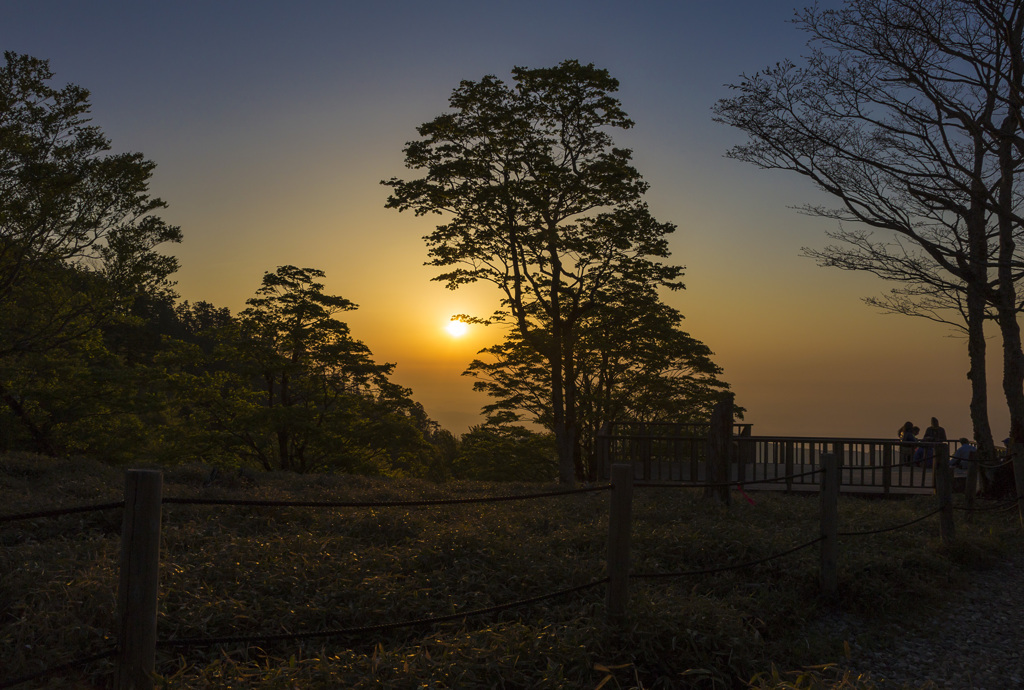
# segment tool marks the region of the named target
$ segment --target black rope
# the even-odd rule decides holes
[[[112,646],[111,648],[103,652],[69,662],[56,666],[31,674],[11,679],[4,680],[0,680],[0,688],[8,688],[42,678],[51,675],[69,671],[93,662],[116,655],[118,651],[118,646]]]
[[[76,513],[106,510],[125,507],[124,501],[111,503],[94,505],[81,506],[59,509],[55,509],[30,513],[16,514],[0,516],[0,524],[8,522],[41,518],[61,516]]]
[[[1008,510],[1014,508],[1019,502],[1019,500],[1011,500],[994,505],[982,508],[977,507],[955,506],[953,509],[965,512],[987,512]]]
[[[745,481],[740,484],[745,485],[764,483],[769,483],[783,481],[790,479],[794,479],[813,475],[821,473],[823,470],[819,468],[819,469],[812,470],[805,472],[792,475],[787,475],[770,479],[766,478],[762,480],[757,480]]]
[[[741,488],[753,484],[778,484],[790,479],[795,479],[820,473],[822,470],[818,469],[802,473],[758,480],[745,481],[741,482],[735,481],[716,483],[688,482],[684,481],[676,482],[637,482],[633,486],[647,488],[715,488],[736,487]]]
[[[1019,498],[1018,500],[1012,501],[992,510],[999,512],[1008,512],[1017,509],[1020,502]]]
[[[165,504],[276,507],[339,508],[409,507],[465,504],[522,500],[610,490],[611,485],[599,485],[599,486],[568,490],[509,496],[401,501],[364,502],[342,501],[284,501],[233,499],[207,499],[166,497],[161,501]]]
[[[942,511],[942,506],[918,518],[902,524],[894,526],[872,530],[848,532],[837,532],[837,536],[859,536],[877,534],[897,530],[915,524],[935,515]]]
[[[740,564],[690,571],[686,571],[667,573],[642,573],[630,575],[631,578],[644,579],[650,579],[699,575],[716,573],[731,570],[735,570],[750,567],[774,560],[791,554],[811,546],[824,540],[825,536],[821,536],[811,541],[784,551],[761,559]]]
[[[979,460],[962,459],[963,462],[973,463],[984,469],[998,469],[1013,464],[1013,457],[1001,461],[998,461],[994,463],[989,463]]]
[[[542,601],[574,593],[605,584],[610,580],[606,577],[589,583],[551,593],[500,605],[437,617],[417,619],[362,627],[293,633],[272,633],[263,635],[210,638],[189,638],[158,641],[156,647],[174,647],[285,641],[323,637],[343,636],[385,631],[403,627],[410,627],[448,622],[475,616],[479,616],[530,605]]]

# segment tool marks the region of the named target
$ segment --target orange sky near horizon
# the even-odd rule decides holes
[[[633,148],[635,166],[652,186],[647,198],[655,218],[679,226],[669,242],[674,261],[686,267],[686,290],[665,297],[686,316],[684,328],[711,348],[756,434],[892,438],[906,419],[924,427],[937,415],[951,437],[970,435],[966,343],[942,326],[919,319],[879,314],[860,301],[888,287],[870,276],[823,269],[799,255],[802,246],[822,247],[833,223],[800,215],[789,207],[820,200],[810,185],[793,175],[764,172],[722,156],[742,135],[712,122],[710,108],[741,75],[802,53],[804,37],[788,23],[793,5],[775,0],[635,4],[525,1],[512,6],[442,0],[428,7],[403,0],[385,4],[302,1],[285,5],[254,0],[144,6],[119,0],[87,8],[70,0],[41,0],[0,6],[0,35],[5,49],[50,59],[58,84],[73,82],[92,90],[93,118],[120,150],[139,150],[158,164],[151,189],[171,205],[163,216],[183,229],[177,289],[185,300],[206,300],[237,312],[255,292],[264,273],[286,263],[326,271],[326,289],[360,305],[346,320],[379,360],[397,363],[394,381],[409,387],[430,416],[457,434],[480,422],[483,398],[461,374],[479,349],[501,340],[499,327],[472,326],[458,339],[444,330],[452,313],[489,316],[499,300],[495,287],[484,284],[452,292],[432,280],[423,239],[438,220],[384,209],[388,190],[379,180],[416,175],[403,167],[402,146],[416,136],[415,127],[443,112],[457,82],[491,73],[507,79],[514,64],[540,68],[571,57],[606,68],[621,82],[619,97],[637,127],[614,136],[618,145]],[[999,340],[989,340],[991,422],[998,441],[1009,427],[999,383]]]

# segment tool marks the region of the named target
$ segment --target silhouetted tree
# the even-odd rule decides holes
[[[447,270],[436,278],[452,289],[481,280],[495,284],[502,298],[492,320],[509,320],[524,343],[541,356],[548,377],[545,391],[558,450],[560,480],[571,484],[582,469],[576,454],[580,425],[577,380],[579,329],[581,321],[603,302],[608,284],[624,274],[637,283],[679,288],[680,268],[656,261],[669,255],[665,238],[675,226],[654,220],[642,198],[648,186],[631,164],[631,151],[614,147],[609,131],[633,126],[614,96],[619,84],[607,71],[571,60],[548,69],[513,68],[513,86],[489,74],[477,82],[463,81],[448,100],[452,110],[417,128],[421,138],[405,147],[406,167],[426,173],[421,179],[384,181],[393,190],[386,207],[423,214],[438,213],[451,218],[426,237],[431,265]]]
[[[963,317],[968,338],[974,433],[983,456],[993,453],[986,398],[984,322],[990,310],[996,314],[1003,338],[1004,390],[1010,410],[1012,436],[1024,441],[1024,369],[1016,316],[1020,306],[1015,287],[1024,266],[1016,246],[1021,224],[1022,104],[1024,5],[1020,0],[848,0],[840,10],[807,9],[797,14],[796,24],[810,35],[811,52],[801,67],[784,61],[733,86],[739,95],[719,101],[715,108],[717,119],[745,131],[751,141],[730,150],[728,156],[769,169],[789,170],[805,176],[840,203],[838,208],[808,205],[803,212],[852,224],[830,235],[842,244],[804,252],[826,265],[871,272],[905,286],[875,303],[892,310],[945,321],[944,310],[953,309]],[[871,231],[882,230],[888,235],[877,240]]]
[[[89,119],[88,91],[72,84],[56,90],[47,83],[54,77],[46,61],[6,51],[4,64],[0,70],[0,314],[6,315],[0,355],[45,349],[75,338],[110,315],[110,298],[133,299],[138,292],[168,290],[167,278],[177,267],[176,260],[153,251],[160,243],[181,241],[181,232],[154,215],[167,204],[148,195],[148,186],[155,164],[136,153],[110,154],[110,142]],[[54,283],[75,275],[61,269],[71,267],[79,272],[98,273],[106,278],[106,293],[97,290],[73,291],[62,299],[33,299],[54,289]],[[17,302],[32,299],[33,318],[10,323],[11,315],[25,316]]]
[[[48,84],[53,77],[47,61],[6,51],[0,71],[0,396],[35,441],[38,451],[53,453],[61,450],[51,429],[58,427],[55,388],[45,372],[63,371],[64,382],[75,379],[100,361],[109,361],[102,352],[97,330],[130,316],[138,295],[170,297],[169,276],[178,267],[175,259],[155,252],[160,243],[181,241],[181,232],[155,215],[166,204],[148,195],[148,183],[155,165],[137,153],[110,154],[110,141],[89,120],[88,91],[72,84],[58,90]],[[104,388],[95,381],[92,391]]]
[[[722,371],[711,359],[711,350],[680,328],[683,317],[678,311],[662,303],[651,286],[619,282],[606,291],[605,301],[589,313],[578,325],[575,373],[580,430],[577,441],[583,476],[594,479],[595,439],[603,423],[625,419],[647,422],[707,422],[712,407],[728,385],[717,378]],[[466,373],[479,379],[473,386],[496,400],[484,407],[485,414],[496,422],[507,423],[525,419],[550,428],[552,417],[549,398],[545,395],[546,362],[513,330],[503,343],[481,351],[490,358],[473,360]]]
[[[336,317],[339,313],[355,309],[356,305],[342,297],[325,294],[321,283],[324,273],[316,269],[281,266],[274,273],[266,272],[256,296],[246,301],[248,306],[239,316],[245,352],[262,381],[265,399],[261,412],[267,419],[274,441],[274,460],[264,455],[263,462],[269,469],[272,463],[281,469],[304,472],[321,463],[326,439],[338,428],[338,415],[347,414],[358,397],[384,385],[393,365],[376,365],[364,344],[352,338],[347,324]]]

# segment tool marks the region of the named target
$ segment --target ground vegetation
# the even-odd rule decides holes
[[[945,606],[978,572],[1022,545],[1016,515],[989,511],[960,526],[955,546],[941,546],[935,517],[901,529],[842,540],[837,597],[825,600],[818,587],[817,553],[813,548],[736,570],[632,582],[626,625],[608,624],[602,587],[480,617],[472,616],[441,624],[338,637],[158,650],[161,688],[509,687],[698,688],[744,687],[754,676],[757,688],[876,688],[875,680],[820,666],[844,662],[848,642],[867,648],[889,646],[893,632]],[[167,505],[164,510],[158,638],[238,637],[366,626],[490,607],[586,584],[604,576],[609,495],[599,492],[522,501],[444,506],[328,509]],[[0,580],[2,679],[103,650],[111,642],[120,520],[117,510],[0,524]],[[634,498],[633,573],[666,573],[754,562],[816,538],[819,530],[818,498],[750,492],[755,502],[709,503],[695,490],[638,489]],[[536,493],[537,485],[456,481],[448,484],[336,474],[242,473],[192,465],[166,469],[165,496],[378,502]],[[0,489],[5,497],[4,514],[120,499],[124,479],[115,467],[91,460],[0,455]],[[871,530],[907,523],[935,509],[933,496],[891,501],[842,498],[839,507],[842,529]],[[99,661],[73,673],[25,686],[40,688],[99,687],[110,677],[110,661]],[[830,633],[827,623],[841,613],[861,621],[855,641]]]

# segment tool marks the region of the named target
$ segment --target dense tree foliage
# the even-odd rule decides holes
[[[538,433],[517,425],[506,423],[491,422],[471,428],[463,437],[453,464],[453,473],[458,478],[491,481],[549,482],[557,478],[557,455],[554,439],[550,433]]]
[[[57,90],[48,84],[53,76],[46,61],[6,51],[0,74],[0,312],[5,320],[0,335],[0,356],[17,356],[25,352],[42,351],[71,342],[117,312],[110,307],[130,303],[138,293],[169,294],[168,276],[177,269],[177,260],[154,251],[162,243],[181,241],[180,229],[168,225],[155,214],[167,205],[147,192],[155,164],[136,153],[110,154],[111,143],[96,126],[89,124],[89,93],[73,84]]]
[[[409,391],[388,381],[394,365],[375,363],[367,346],[351,337],[347,324],[336,317],[339,313],[357,308],[349,300],[323,293],[323,271],[284,265],[272,273],[265,274],[260,288],[240,316],[241,348],[263,395],[257,413],[273,440],[250,438],[249,444],[265,467],[299,471],[374,462],[382,455],[395,462],[419,442],[415,427],[406,424],[413,405]]]
[[[450,218],[426,238],[432,265],[446,271],[436,277],[453,289],[479,280],[493,283],[499,290],[500,304],[492,319],[510,323],[516,331],[514,347],[527,348],[538,356],[532,374],[547,377],[540,394],[559,450],[559,480],[570,483],[585,473],[578,451],[583,418],[579,367],[583,365],[581,346],[585,325],[621,282],[646,287],[678,288],[682,269],[659,261],[668,256],[666,237],[675,226],[654,220],[642,198],[648,186],[631,163],[631,151],[615,147],[608,130],[629,128],[633,125],[614,96],[619,84],[606,71],[571,59],[549,69],[514,68],[512,86],[493,76],[462,82],[449,99],[450,111],[417,128],[421,138],[406,145],[406,167],[425,173],[423,178],[406,181],[394,178],[384,182],[393,189],[386,206],[419,214],[438,213]]]
[[[356,305],[323,292],[321,271],[285,266],[266,274],[258,291],[238,317],[207,302],[177,304],[171,277],[178,267],[176,258],[159,252],[161,245],[181,241],[181,231],[156,215],[167,205],[147,192],[155,165],[136,153],[112,154],[110,141],[89,121],[89,92],[74,85],[54,89],[47,61],[7,52],[0,73],[0,401],[0,450],[27,449],[48,454],[92,454],[110,460],[200,461],[215,464],[253,463],[266,468],[298,471],[337,470],[446,477],[457,452],[457,441],[429,418],[407,390],[388,380],[394,365],[378,364],[336,315]]]
[[[270,470],[335,471],[447,478],[457,453],[457,441],[430,419],[408,390],[388,380],[394,365],[375,363],[369,350],[351,335],[336,313],[356,308],[350,301],[323,293],[320,270],[285,266],[265,275],[257,294],[238,317],[203,301],[195,304],[138,303],[132,315],[109,321],[89,335],[57,349],[24,355],[21,368],[8,368],[10,385],[20,392],[0,417],[0,449],[28,448],[50,454],[83,453],[114,460],[197,461],[216,466],[252,465]]]
[[[73,84],[57,90],[48,84],[53,76],[46,61],[6,52],[0,72],[0,397],[7,406],[2,424],[7,434],[26,434],[31,448],[46,453],[78,450],[104,432],[126,444],[136,437],[137,424],[124,425],[126,414],[146,416],[150,411],[148,389],[135,378],[139,372],[123,358],[134,354],[116,334],[127,335],[144,316],[175,297],[168,277],[177,269],[176,259],[156,252],[161,244],[181,241],[181,232],[155,215],[165,204],[147,193],[154,164],[136,153],[111,154],[109,140],[89,120],[89,92]]]

